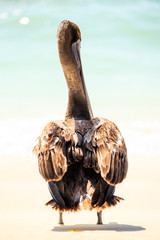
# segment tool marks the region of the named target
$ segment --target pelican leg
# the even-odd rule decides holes
[[[63,212],[59,211],[59,219],[58,224],[64,225],[62,224],[64,224],[63,219],[63,215],[62,217]]]
[[[102,211],[97,211],[97,215],[98,219],[97,220],[97,224],[103,224],[102,221]]]

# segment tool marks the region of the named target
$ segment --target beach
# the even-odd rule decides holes
[[[75,213],[64,213],[64,225],[61,226],[57,224],[58,220],[58,213],[45,205],[46,202],[51,199],[46,183],[41,177],[38,171],[36,158],[32,157],[30,159],[23,157],[17,157],[10,159],[3,159],[3,163],[0,167],[1,206],[0,223],[0,239],[52,239],[57,237],[60,239],[79,239],[83,238],[88,239],[96,239],[100,237],[102,239],[159,239],[160,235],[159,222],[159,213],[160,215],[159,202],[160,191],[159,183],[160,179],[159,174],[158,164],[154,165],[150,165],[151,157],[146,156],[136,157],[131,155],[129,158],[129,170],[127,178],[122,184],[116,187],[116,195],[123,197],[125,200],[120,203],[116,206],[103,211],[103,226],[96,225],[97,218],[96,211],[83,211]],[[159,157],[155,157],[151,160],[158,163]],[[7,160],[11,164],[6,164]]]
[[[160,193],[160,99],[160,50],[159,46],[160,40],[160,5],[158,1],[140,0],[130,1],[116,0],[112,1],[104,0],[51,1],[47,0],[20,1],[2,0],[0,10],[1,41],[0,48],[0,85],[0,194],[0,239],[7,240],[66,239],[96,239],[141,240],[160,239],[159,217],[160,213],[159,201]],[[116,124],[124,137],[128,152],[129,167],[127,177],[121,184],[117,185],[115,195],[125,198],[118,205],[103,211],[103,226],[96,225],[97,219],[96,211],[83,211],[75,213],[64,213],[64,226],[58,226],[58,213],[45,205],[51,198],[46,182],[39,173],[37,159],[32,153],[36,139],[40,134],[44,126],[51,120],[64,119],[67,103],[67,87],[58,55],[56,35],[58,26],[63,19],[75,22],[81,30],[81,56],[84,76],[94,116],[107,118]]]

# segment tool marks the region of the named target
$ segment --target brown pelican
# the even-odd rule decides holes
[[[68,88],[68,104],[64,121],[53,121],[47,124],[38,139],[38,142],[33,151],[38,156],[39,170],[43,178],[47,181],[52,198],[47,204],[52,206],[53,209],[59,210],[59,223],[63,225],[62,213],[65,211],[74,211],[82,209],[89,209],[87,210],[97,209],[98,224],[102,224],[102,209],[116,205],[122,198],[114,195],[115,185],[122,182],[126,176],[128,167],[127,151],[124,139],[116,125],[107,119],[96,117],[94,119],[85,84],[80,56],[80,50],[81,34],[77,25],[69,21],[62,21],[58,28],[57,37],[59,56],[66,80]]]

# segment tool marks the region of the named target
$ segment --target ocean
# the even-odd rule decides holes
[[[25,156],[31,156],[34,142],[47,122],[56,119],[63,119],[67,103],[67,89],[65,80],[58,56],[56,36],[58,25],[63,20],[69,20],[74,22],[79,26],[82,35],[81,54],[84,75],[94,115],[104,117],[116,123],[120,129],[125,138],[129,154],[139,155],[160,155],[160,149],[160,34],[160,1],[138,0],[133,1],[129,0],[61,0],[34,0],[30,1],[10,0],[2,0],[0,4],[0,85],[0,131],[1,135],[0,142],[0,156]]]

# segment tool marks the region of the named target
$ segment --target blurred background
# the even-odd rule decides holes
[[[160,146],[159,142],[160,132],[160,2],[155,0],[116,0],[112,1],[106,0],[36,0],[6,0],[0,2],[0,85],[0,120],[1,144],[0,156],[31,156],[31,151],[35,140],[47,122],[56,119],[63,119],[67,103],[67,89],[65,80],[58,56],[56,36],[58,25],[63,20],[69,20],[75,22],[79,27],[82,33],[81,54],[84,75],[93,110],[95,116],[102,116],[116,123],[125,137],[129,154],[160,154]]]
[[[116,195],[122,197],[126,200],[114,208],[107,209],[103,214],[104,218],[104,231],[100,231],[96,224],[96,213],[84,211],[76,214],[64,214],[64,221],[66,225],[75,224],[87,233],[75,233],[77,239],[107,239],[130,239],[160,239],[159,224],[160,210],[159,206],[160,190],[160,103],[160,0],[150,0],[37,0],[0,0],[0,178],[1,200],[0,209],[0,239],[14,239],[19,240],[24,239],[65,239],[75,238],[71,233],[61,232],[55,232],[53,228],[57,224],[58,213],[43,205],[51,198],[46,181],[39,175],[37,158],[33,156],[32,151],[36,139],[40,134],[47,122],[57,119],[64,119],[67,102],[67,88],[61,65],[59,61],[56,36],[58,27],[61,21],[66,19],[74,22],[79,26],[82,35],[81,54],[84,75],[94,115],[104,117],[116,123],[125,139],[128,151],[129,169],[126,180],[116,187]],[[68,229],[72,229],[69,225]]]

